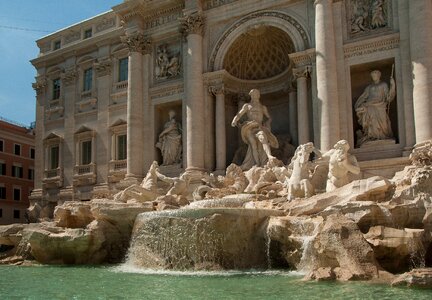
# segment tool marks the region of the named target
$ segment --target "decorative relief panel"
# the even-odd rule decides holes
[[[172,45],[166,44],[160,44],[157,48],[155,63],[155,75],[157,80],[163,80],[175,78],[179,77],[181,73],[181,48],[180,44],[175,45],[171,44]]]
[[[69,33],[65,36],[64,43],[67,44],[71,43],[75,41],[80,40],[81,37],[81,33],[78,31],[74,31]]]
[[[352,38],[378,33],[384,30],[391,28],[391,1],[387,0],[350,0],[346,2],[348,36]]]
[[[116,20],[115,16],[110,18],[105,18],[100,22],[96,24],[96,32],[100,32],[111,28],[115,26]]]

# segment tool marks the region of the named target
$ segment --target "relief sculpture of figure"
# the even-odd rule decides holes
[[[179,54],[170,56],[168,55],[168,51],[166,45],[162,45],[157,49],[156,65],[155,74],[158,79],[165,79],[177,76],[180,72],[180,63]]]
[[[251,97],[251,102],[243,105],[243,106],[234,118],[231,125],[234,127],[237,126],[241,118],[246,115],[248,120],[241,124],[241,135],[242,139],[248,146],[246,156],[241,166],[242,170],[247,170],[254,166],[262,167],[265,166],[268,161],[275,159],[271,152],[271,148],[278,148],[278,140],[271,132],[271,118],[266,107],[260,103],[260,92],[256,89],[252,89],[249,94]]]
[[[395,82],[393,78],[393,70],[390,80],[390,90],[387,83],[381,81],[381,72],[377,70],[371,72],[373,83],[366,87],[362,95],[358,99],[355,104],[355,110],[360,126],[361,124],[362,130],[358,134],[358,138],[357,145],[359,146],[368,141],[389,139],[394,138],[388,113],[390,103],[394,100],[396,92],[395,91]]]
[[[159,135],[159,140],[155,147],[160,148],[163,159],[163,165],[170,165],[177,164],[181,162],[182,148],[182,142],[181,125],[176,121],[175,116],[176,114],[174,110],[169,110],[169,121],[164,125],[164,129]]]
[[[330,192],[349,183],[350,181],[347,173],[360,174],[360,169],[357,160],[354,156],[348,153],[350,148],[349,143],[345,140],[341,140],[334,145],[334,148],[323,154],[322,157],[324,159],[328,159],[329,163],[329,168],[327,181],[326,188],[326,192]]]
[[[372,14],[371,25],[372,29],[379,28],[386,26],[386,22],[384,12],[384,1],[382,0],[374,0],[372,3],[371,10]]]

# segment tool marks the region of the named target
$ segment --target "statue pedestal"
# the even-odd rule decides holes
[[[182,167],[181,163],[177,164],[169,165],[163,165],[159,166],[159,172],[164,175],[170,177],[178,177],[184,170]]]
[[[400,144],[396,144],[396,141],[393,139],[388,139],[384,140],[368,141],[364,143],[358,148],[352,150],[351,152],[356,156],[359,161],[367,161],[372,160],[392,158],[397,157],[401,157],[403,149]]]
[[[361,144],[360,149],[366,149],[364,148],[372,149],[379,148],[391,145],[396,145],[396,141],[393,139],[384,139],[386,140],[382,140],[368,141]]]

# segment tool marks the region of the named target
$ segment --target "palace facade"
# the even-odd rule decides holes
[[[271,130],[278,139],[279,149],[272,149],[275,156],[287,163],[297,145],[312,142],[323,151],[330,150],[338,140],[346,139],[360,163],[363,178],[375,175],[391,176],[408,163],[407,157],[414,144],[432,138],[432,3],[428,0],[176,0],[126,0],[107,12],[44,37],[37,41],[41,53],[32,62],[37,71],[36,81],[33,85],[36,91],[36,148],[34,201],[54,203],[70,200],[85,200],[112,194],[123,181],[141,180],[154,160],[161,164],[160,171],[171,177],[185,171],[198,175],[204,171],[222,173],[231,162],[241,162],[246,148],[241,139],[239,128],[231,126],[232,119],[248,100],[250,89],[258,89],[271,117]]]

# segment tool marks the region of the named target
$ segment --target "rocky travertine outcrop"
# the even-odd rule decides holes
[[[404,286],[413,287],[428,288],[432,288],[432,268],[420,268],[418,269],[414,269],[409,272],[402,274],[392,281],[392,286]]]
[[[34,259],[41,263],[52,264],[98,264],[110,262],[120,262],[124,257],[127,250],[134,222],[137,215],[143,212],[155,210],[152,203],[147,204],[133,203],[120,203],[105,199],[96,199],[90,202],[69,202],[57,207],[55,211],[55,222],[46,222],[22,225],[12,225],[8,227],[0,227],[0,245],[10,246],[7,254],[0,254],[0,261],[3,257],[7,261],[13,256],[13,263],[27,259]]]

